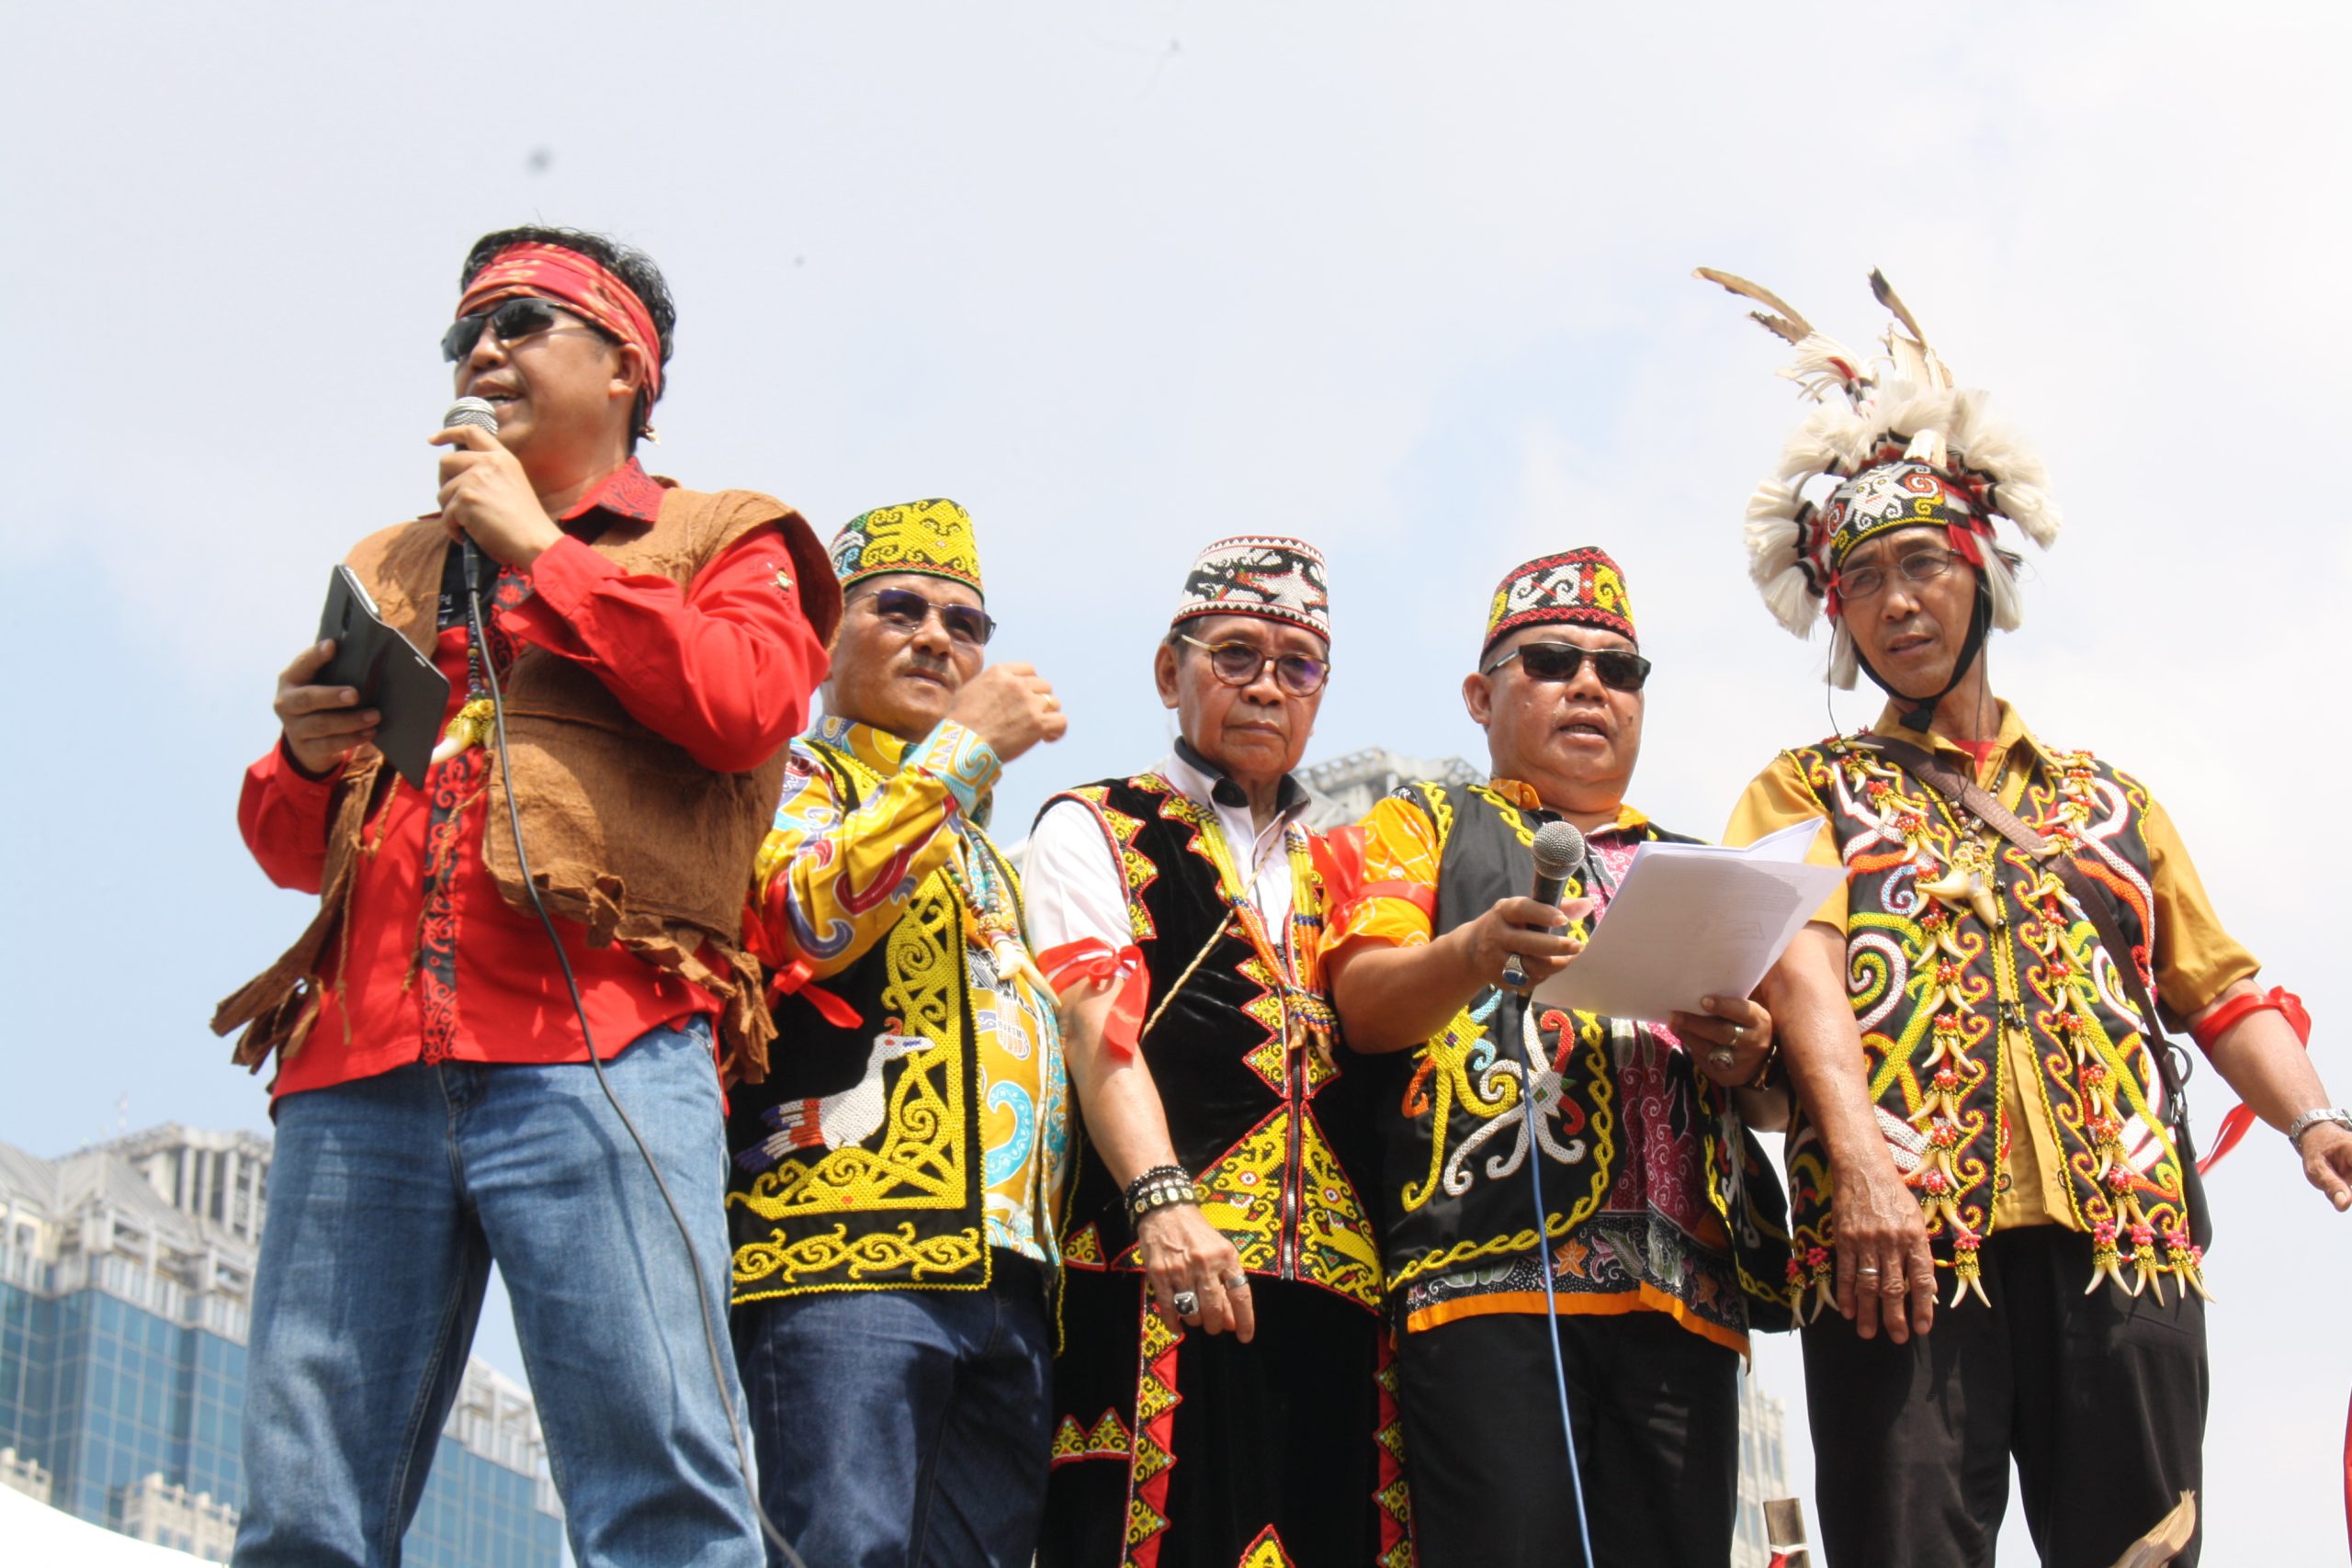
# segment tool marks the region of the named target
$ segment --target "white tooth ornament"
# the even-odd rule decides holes
[[[2166,1260],[2178,1280],[2210,1303],[2214,1299],[2204,1283],[2201,1274],[2201,1248],[2195,1246],[2185,1233],[2177,1229],[2170,1229],[2165,1232]]]
[[[990,942],[990,952],[1000,973],[1027,981],[1041,997],[1051,998],[1053,993],[1047,981],[1023,943],[1016,938],[1005,933],[993,933]]]
[[[1973,1294],[1980,1303],[1989,1307],[1990,1303],[1982,1284],[1982,1264],[1978,1250],[1982,1239],[1966,1227],[1954,1228],[1952,1265],[1957,1282],[1949,1305],[1957,1308],[1968,1295]]]
[[[1980,841],[1965,838],[1954,848],[1943,874],[1919,883],[1919,891],[1950,905],[1965,904],[1987,927],[1997,925],[1997,902],[1989,880],[1993,866],[1991,853]]]
[[[2086,1296],[2096,1292],[2102,1280],[2111,1280],[2120,1289],[2131,1294],[2131,1289],[2120,1273],[2120,1261],[2116,1244],[2117,1229],[2112,1221],[2101,1220],[2095,1224],[2092,1233],[2094,1244],[2093,1274],[2083,1293]]]
[[[447,761],[474,745],[486,742],[492,733],[493,712],[491,700],[485,696],[469,699],[449,721],[443,738],[431,754],[431,762],[437,763]]]
[[[2143,1220],[2135,1218],[2130,1229],[2133,1248],[2132,1258],[2135,1278],[2131,1292],[2137,1297],[2143,1288],[2152,1290],[2157,1304],[2164,1304],[2164,1295],[2160,1274],[2155,1259],[2154,1232]]]

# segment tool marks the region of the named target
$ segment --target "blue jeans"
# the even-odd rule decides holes
[[[755,1568],[763,1552],[706,1345],[685,1247],[643,1163],[587,1066],[451,1064],[413,1066],[282,1100],[254,1300],[243,1433],[247,1495],[233,1561],[242,1567],[394,1564],[462,1375],[492,1259],[505,1280],[575,1558],[587,1568]],[[722,1212],[726,1156],[708,1020],[644,1034],[606,1064],[615,1092],[644,1136],[694,1234],[693,1259],[718,1306],[725,1303],[730,1255]],[[741,1401],[722,1336],[729,1400]]]
[[[993,1254],[995,1281],[986,1291],[847,1291],[756,1302],[734,1310],[734,1336],[751,1404],[764,1508],[811,1568],[1029,1568],[1036,1543],[1047,1474],[1053,1341],[1040,1266],[1000,1249]]]

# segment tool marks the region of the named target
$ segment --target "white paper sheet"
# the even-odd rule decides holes
[[[1582,953],[1532,993],[1539,1003],[1629,1019],[1661,1021],[1674,1010],[1697,1012],[1702,996],[1747,997],[1844,874],[1840,867],[1808,864],[1804,858],[1826,822],[1794,825],[1742,849],[1653,841],[1642,845]]]

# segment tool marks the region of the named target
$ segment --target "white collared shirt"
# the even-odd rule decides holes
[[[1133,942],[1125,875],[1100,823],[1082,803],[1066,800],[1055,804],[1039,820],[1026,847],[1023,874],[1032,949],[1041,953],[1071,942],[1095,937],[1115,949]],[[1152,769],[1192,800],[1214,811],[1238,871],[1247,879],[1250,897],[1270,932],[1286,931],[1293,906],[1293,879],[1284,830],[1305,807],[1304,799],[1273,818],[1262,831],[1256,829],[1248,805],[1229,806],[1216,800],[1216,778],[1171,753]]]

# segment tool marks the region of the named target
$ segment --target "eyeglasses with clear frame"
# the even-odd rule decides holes
[[[1328,680],[1330,667],[1328,661],[1314,656],[1296,653],[1270,654],[1246,642],[1231,641],[1209,644],[1180,632],[1179,640],[1208,653],[1211,671],[1222,684],[1242,688],[1257,682],[1269,665],[1274,668],[1277,685],[1288,695],[1308,697],[1320,690]]]
[[[1928,546],[1897,557],[1891,570],[1911,586],[1923,586],[1944,576],[1962,558],[1952,550]],[[1889,586],[1893,579],[1887,567],[1873,563],[1836,573],[1831,583],[1840,601],[1850,604],[1873,599]]]

